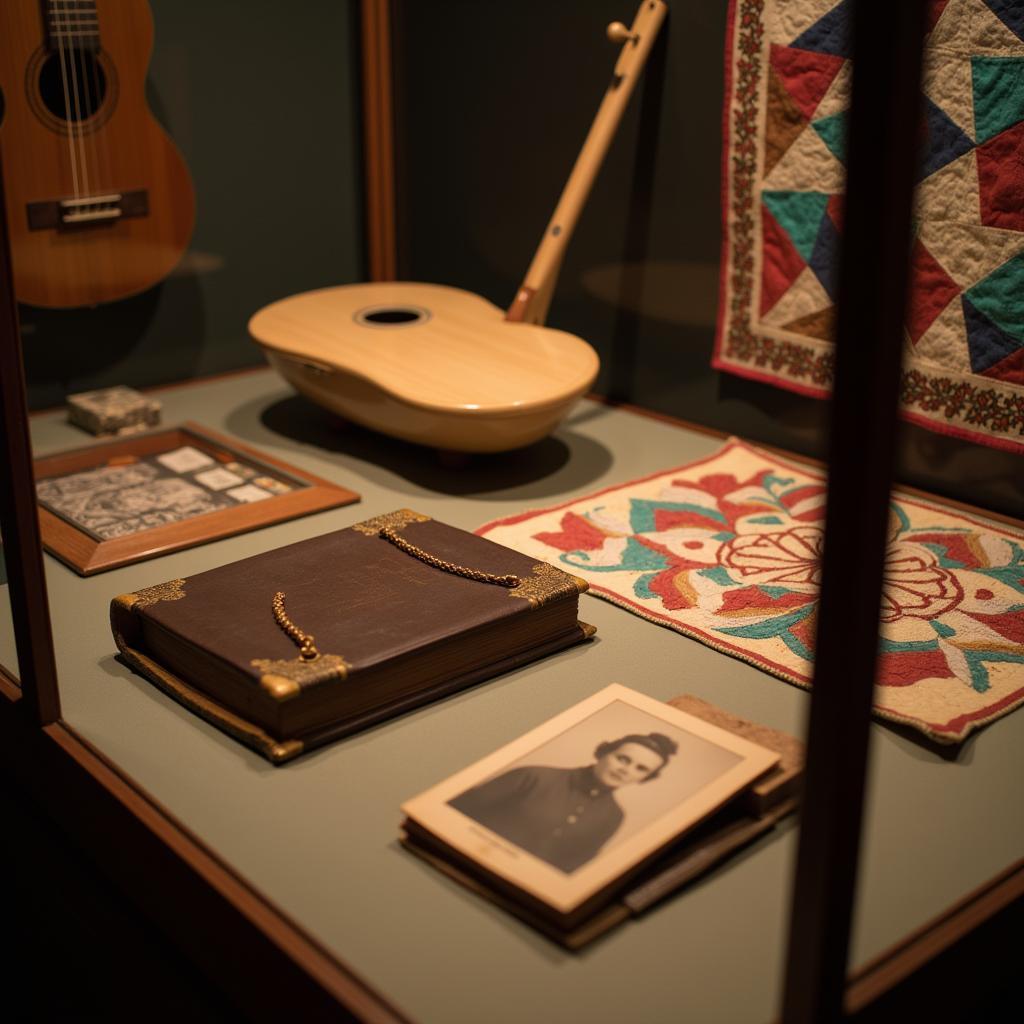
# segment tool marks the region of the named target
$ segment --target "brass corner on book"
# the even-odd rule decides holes
[[[305,748],[303,742],[298,740],[291,740],[282,742],[273,742],[258,748],[273,764],[279,765],[296,757],[303,752]]]
[[[578,620],[578,625],[580,628],[584,639],[591,639],[597,632],[597,627],[591,624]]]
[[[574,593],[582,593],[589,589],[588,583],[584,580],[568,573],[548,563],[538,563],[533,566],[531,575],[522,579],[518,586],[507,590],[510,597],[526,599],[534,608],[544,606],[554,600],[566,597]]]
[[[184,588],[186,580],[182,579],[177,579],[133,592],[120,595],[113,600],[115,604],[126,610],[141,608],[163,601],[174,601],[182,599],[186,596]]]
[[[298,683],[294,680],[278,674],[270,673],[265,673],[260,676],[260,684],[264,690],[277,700],[286,700],[299,694],[301,689]]]
[[[298,695],[302,689],[336,679],[343,680],[348,676],[348,664],[338,655],[322,654],[312,660],[297,658],[289,660],[253,659],[250,664],[259,671],[259,683],[266,693],[278,701],[288,700]]]
[[[431,517],[408,509],[402,509],[384,514],[353,525],[352,528],[368,536],[377,536],[382,529],[389,528],[393,530],[401,530],[411,522],[424,522],[429,521]]]

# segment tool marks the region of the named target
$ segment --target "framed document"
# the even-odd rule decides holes
[[[84,576],[322,510],[355,502],[359,495],[191,422],[181,426],[98,444],[36,459],[34,463],[43,548]]]

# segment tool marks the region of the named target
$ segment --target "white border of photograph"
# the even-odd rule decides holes
[[[617,683],[611,685],[404,803],[402,809],[405,815],[466,857],[563,913],[571,911],[700,822],[776,764],[780,755]],[[740,757],[738,762],[629,837],[598,853],[593,859],[570,874],[555,867],[450,806],[447,802],[514,765],[529,754],[615,702],[622,702],[677,730],[690,733]]]

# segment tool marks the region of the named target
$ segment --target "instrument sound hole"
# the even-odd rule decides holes
[[[64,51],[51,53],[43,62],[39,72],[39,97],[48,112],[62,121],[79,122],[88,120],[100,109],[107,94],[107,78],[102,65],[93,52],[75,47]]]
[[[425,321],[431,317],[428,310],[419,307],[409,306],[381,306],[365,308],[356,313],[354,318],[358,323],[368,326],[382,327],[405,326]]]

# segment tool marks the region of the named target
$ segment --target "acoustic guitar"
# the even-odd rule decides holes
[[[512,305],[506,312],[476,294],[443,285],[403,282],[379,282],[338,286],[296,295],[264,307],[251,318],[248,329],[274,366],[297,391],[346,418],[386,434],[442,449],[470,452],[496,452],[525,446],[547,435],[593,383],[600,366],[596,352],[582,339],[544,324],[566,246],[667,10],[662,0],[643,0],[630,29],[618,22],[608,26],[608,37],[621,47],[612,79],[556,208]]]
[[[0,130],[16,298],[26,304],[51,308],[77,307],[113,301],[142,291],[163,279],[176,266],[190,239],[194,218],[194,197],[189,173],[176,147],[152,115],[145,101],[144,87],[153,34],[152,17],[146,0],[2,0],[0,7],[0,89],[4,101]]]

